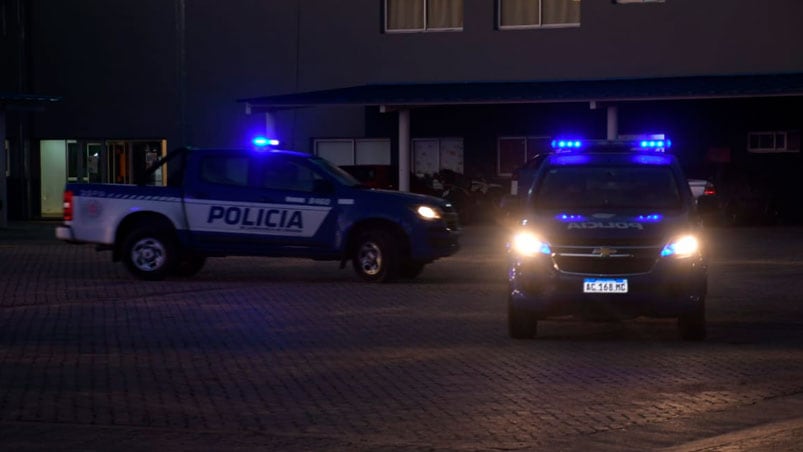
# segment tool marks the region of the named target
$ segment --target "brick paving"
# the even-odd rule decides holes
[[[358,282],[349,268],[340,271],[335,263],[291,259],[213,258],[196,278],[150,282],[136,281],[106,253],[55,241],[50,224],[18,224],[0,232],[0,441],[16,450],[412,450],[585,449],[640,450],[676,446],[739,428],[803,418],[803,228],[716,230],[709,302],[710,339],[700,344],[677,341],[674,321],[638,320],[611,325],[566,321],[542,322],[537,341],[511,341],[506,335],[504,262],[499,228],[486,224],[467,228],[463,251],[431,265],[413,282],[375,286]]]

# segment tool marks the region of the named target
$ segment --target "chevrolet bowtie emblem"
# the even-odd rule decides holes
[[[592,253],[601,257],[609,257],[617,253],[618,250],[612,248],[606,247],[601,247],[599,248],[595,248]]]

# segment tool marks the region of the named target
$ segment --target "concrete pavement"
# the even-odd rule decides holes
[[[53,222],[17,223],[0,233],[0,445],[9,450],[592,450],[798,450],[803,429],[803,340],[799,300],[801,229],[718,231],[718,263],[714,273],[711,339],[700,345],[678,342],[671,324],[647,321],[607,326],[546,322],[541,340],[520,342],[507,339],[504,328],[503,269],[497,228],[483,224],[466,228],[465,248],[453,258],[434,263],[415,283],[379,286],[363,285],[333,264],[290,259],[229,258],[214,260],[197,278],[151,283],[133,280],[120,265],[88,247],[66,245],[52,239]],[[763,248],[779,241],[784,249],[771,255],[762,255]],[[758,273],[762,279],[743,284]]]

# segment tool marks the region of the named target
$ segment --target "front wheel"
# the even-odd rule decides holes
[[[393,281],[399,274],[399,255],[397,243],[390,233],[380,230],[371,230],[360,235],[355,248],[352,262],[354,270],[360,278],[366,281],[380,283]]]
[[[139,228],[134,230],[127,236],[123,245],[123,261],[130,272],[138,278],[146,280],[162,280],[175,269],[177,259],[177,255],[175,242],[166,231]]]

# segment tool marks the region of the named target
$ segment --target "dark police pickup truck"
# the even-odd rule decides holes
[[[707,208],[696,204],[677,159],[666,151],[670,144],[669,140],[606,141],[555,140],[553,144],[555,151],[544,158],[527,190],[523,217],[508,245],[509,262],[508,321],[509,335],[516,339],[534,337],[538,320],[561,316],[571,316],[591,320],[627,319],[641,316],[678,319],[680,338],[687,340],[701,340],[706,336],[705,303],[707,287],[707,261],[700,238],[701,224],[698,211]]]
[[[371,282],[385,282],[400,278],[415,278],[426,264],[457,252],[460,232],[456,213],[450,204],[438,198],[401,192],[367,189],[347,173],[323,159],[304,153],[261,148],[256,150],[181,149],[171,153],[152,167],[145,179],[150,179],[160,168],[169,174],[166,186],[95,184],[66,184],[64,196],[64,224],[55,229],[57,238],[73,243],[93,243],[112,250],[113,261],[122,260],[134,276],[157,281],[170,275],[189,276],[199,272],[209,256],[246,255],[305,258],[341,261],[341,268],[350,260],[361,279]]]

